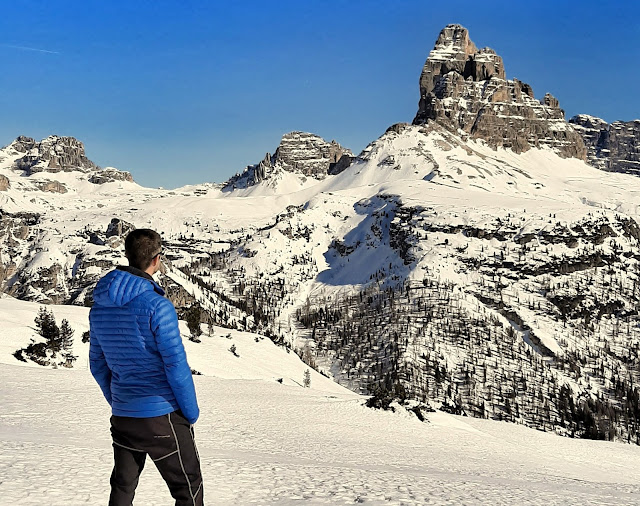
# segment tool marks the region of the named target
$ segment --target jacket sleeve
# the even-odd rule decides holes
[[[153,312],[151,320],[151,327],[155,337],[159,352],[162,357],[167,377],[181,411],[187,420],[192,424],[196,422],[199,416],[199,410],[191,370],[189,366],[179,330],[177,315],[172,303],[167,298],[162,298]]]
[[[112,374],[107,363],[102,349],[92,329],[90,331],[90,347],[89,354],[90,368],[91,372],[101,389],[105,398],[110,405],[112,404],[111,383]]]

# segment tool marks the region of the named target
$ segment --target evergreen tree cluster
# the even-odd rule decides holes
[[[190,332],[190,340],[197,343],[202,341],[198,338],[202,335],[201,322],[203,312],[201,306],[196,302],[189,307],[184,316],[187,323],[188,328]]]
[[[388,204],[371,214],[355,236],[365,238],[354,242],[333,238],[328,250],[344,266],[363,248],[389,247],[398,258],[372,265],[368,285],[359,291],[339,286],[299,305],[299,290],[319,274],[314,255],[308,246],[326,232],[300,219],[301,208],[279,216],[275,224],[259,230],[237,230],[227,250],[202,256],[181,271],[204,291],[199,301],[218,325],[260,332],[281,343],[288,334],[306,338],[313,344],[298,350],[306,363],[318,370],[332,368],[339,382],[359,392],[374,394],[375,402],[398,397],[398,384],[409,398],[439,406],[452,412],[511,421],[576,437],[639,441],[640,319],[636,305],[640,299],[640,228],[634,221],[605,210],[594,211],[569,224],[551,215],[517,212],[499,216],[463,215],[458,211],[406,206],[393,197],[379,197]],[[266,244],[273,233],[286,236],[276,259]],[[417,260],[428,256],[435,258],[438,268],[421,262],[419,268],[424,280],[415,277]],[[457,276],[441,279],[443,264]],[[289,317],[293,305],[297,305],[296,318]]]
[[[340,365],[339,381],[364,394],[372,394],[370,405],[385,408],[393,401],[406,397],[439,404],[442,409],[453,413],[512,421],[574,437],[612,440],[616,438],[640,444],[638,392],[633,375],[625,376],[625,360],[607,348],[577,348],[558,355],[547,354],[541,346],[537,352],[524,342],[520,334],[499,315],[507,312],[497,304],[495,310],[487,309],[488,299],[483,304],[455,290],[452,284],[426,278],[422,283],[408,282],[396,288],[373,285],[355,293],[310,301],[297,311],[297,320],[307,331],[307,337],[314,341],[319,361]],[[533,333],[528,334],[532,341],[536,339]]]
[[[37,332],[45,342],[35,342],[34,338],[30,344],[26,347],[14,352],[14,357],[25,362],[29,359],[43,366],[52,365],[56,366],[61,365],[67,367],[72,367],[77,358],[73,353],[73,337],[74,331],[67,320],[64,318],[58,327],[53,311],[41,306],[34,320]],[[59,355],[63,360],[57,361]]]

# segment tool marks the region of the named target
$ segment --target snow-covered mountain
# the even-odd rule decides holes
[[[637,309],[640,293],[639,179],[633,175],[606,172],[586,163],[585,131],[567,122],[557,101],[549,94],[536,101],[531,87],[517,80],[506,80],[503,60],[490,49],[477,50],[465,28],[452,24],[443,30],[421,73],[419,109],[413,124],[396,123],[354,158],[341,146],[298,131],[284,136],[278,151],[223,185],[204,184],[169,190],[143,188],[127,177],[114,176],[98,185],[94,177],[105,173],[84,162],[58,172],[28,170],[22,165],[26,150],[14,143],[0,152],[1,289],[18,298],[35,302],[91,305],[91,287],[100,276],[123,260],[123,238],[131,227],[153,227],[163,234],[168,255],[160,281],[182,311],[196,302],[203,308],[203,320],[230,328],[258,332],[300,350],[306,361],[356,392],[388,391],[466,415],[510,420],[567,435],[638,442],[640,411],[640,320]],[[47,159],[30,148],[32,168],[43,166]]]
[[[271,190],[272,194],[279,194],[294,191],[304,186],[310,186],[323,179],[328,175],[338,174],[350,165],[354,157],[352,152],[335,141],[328,142],[316,135],[309,133],[294,131],[284,135],[274,155],[267,153],[262,161],[257,164],[246,167],[242,173],[237,174],[223,185],[223,192],[234,191],[238,194],[247,195]]]
[[[560,109],[558,100],[548,93],[540,100],[536,100],[531,86],[517,79],[507,80],[503,59],[490,48],[478,49],[471,40],[467,29],[459,25],[448,25],[441,32],[423,68],[420,79],[420,96],[419,109],[414,120],[414,124],[422,124],[432,119],[454,131],[469,135],[474,139],[481,139],[494,147],[507,147],[518,153],[523,152],[533,147],[550,146],[561,156],[584,158],[586,151],[580,136],[564,119],[564,111]]]
[[[190,365],[203,374],[194,376],[201,414],[195,429],[207,503],[219,505],[264,504],[388,505],[459,504],[560,504],[567,505],[636,504],[640,490],[640,454],[637,447],[563,438],[511,424],[455,416],[440,412],[426,413],[426,423],[397,405],[395,412],[368,409],[363,398],[309,369],[298,357],[259,335],[214,327],[212,335],[202,335],[200,344],[184,339]],[[86,366],[88,342],[75,341],[74,352],[80,355],[73,369],[48,370],[39,366],[19,367],[9,352],[29,340],[39,305],[6,297],[0,297],[1,332],[0,347],[0,398],[2,402],[0,425],[0,504],[68,506],[108,503],[112,458],[108,405]],[[135,504],[158,506],[172,503],[169,491],[155,467],[148,462],[136,491]],[[87,329],[87,307],[53,306],[58,321],[65,317],[77,332]],[[309,370],[309,388],[302,386]],[[181,321],[182,332],[189,332]]]

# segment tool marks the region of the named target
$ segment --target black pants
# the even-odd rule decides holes
[[[115,416],[111,416],[111,430],[113,442],[115,464],[110,481],[111,485],[110,506],[131,506],[140,475],[144,467],[146,455],[150,456],[168,486],[176,506],[194,506],[203,505],[203,488],[199,457],[195,444],[193,428],[179,410],[166,415],[149,418],[136,418]]]

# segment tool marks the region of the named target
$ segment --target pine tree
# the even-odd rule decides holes
[[[65,319],[63,319],[61,324],[60,331],[59,340],[61,349],[66,353],[70,353],[72,349],[73,342],[73,338],[74,330],[70,327],[69,322]]]
[[[304,371],[303,385],[305,388],[309,388],[311,383],[311,377],[310,370],[308,369],[306,369],[305,373]]]
[[[316,365],[315,360],[313,353],[308,345],[306,345],[303,350],[301,356],[302,361],[304,362],[311,367],[311,368],[316,369]]]
[[[59,339],[61,348],[63,355],[66,360],[66,364],[69,368],[77,358],[72,352],[73,342],[73,337],[74,331],[71,327],[66,319],[63,319],[61,324],[60,331],[60,335]]]
[[[200,305],[196,301],[187,311],[185,317],[191,335],[189,339],[195,342],[201,342],[198,338],[202,333],[201,324],[201,309]]]
[[[55,317],[52,311],[48,311],[44,306],[41,306],[37,315],[34,321],[36,325],[38,333],[47,341],[47,347],[55,353],[61,349],[60,336],[60,330],[55,320]]]

